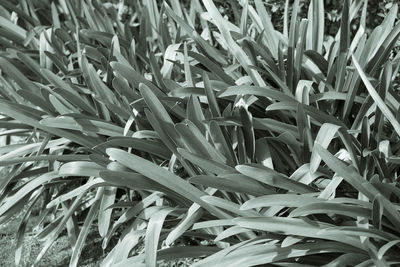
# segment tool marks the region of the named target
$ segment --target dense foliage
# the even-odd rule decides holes
[[[0,114],[0,129],[7,145],[0,147],[0,167],[7,174],[0,178],[0,224],[5,223],[25,207],[23,219],[17,234],[16,263],[20,265],[26,224],[34,206],[40,204],[40,219],[35,234],[44,244],[33,265],[37,264],[66,228],[72,250],[70,266],[77,265],[91,225],[95,224],[103,240],[103,249],[110,248],[102,266],[156,266],[158,262],[190,257],[197,260],[192,266],[252,266],[266,264],[273,266],[356,266],[386,266],[400,264],[400,191],[399,184],[400,144],[400,97],[396,81],[400,60],[400,55],[393,52],[400,33],[400,24],[396,23],[398,7],[392,4],[381,25],[367,32],[368,1],[345,0],[340,14],[340,29],[332,36],[325,34],[324,0],[311,0],[305,17],[300,14],[300,3],[287,1],[283,11],[282,30],[275,30],[267,5],[260,1],[230,1],[233,16],[222,17],[227,7],[216,6],[212,0],[171,1],[111,1],[89,0],[32,1],[0,0]]]
[[[366,16],[366,30],[369,31],[373,30],[375,27],[379,26],[382,21],[388,13],[394,4],[398,4],[400,0],[369,0],[368,3],[368,16]],[[326,20],[325,27],[325,33],[329,35],[335,35],[340,26],[340,18],[343,6],[344,0],[324,0],[325,20]],[[266,1],[271,8],[270,8],[272,20],[274,27],[281,27],[283,14],[285,9],[285,1],[275,0]],[[307,16],[308,7],[311,1],[305,0],[300,0],[299,4],[300,6],[300,14]],[[351,30],[357,30],[357,25],[353,23]]]

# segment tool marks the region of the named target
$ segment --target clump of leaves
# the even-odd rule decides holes
[[[114,244],[110,239],[119,239],[103,261],[103,266],[154,266],[158,263],[181,258],[198,258],[192,266],[253,266],[262,264],[312,266],[386,266],[399,264],[400,226],[398,174],[400,159],[399,92],[392,84],[399,70],[399,56],[390,54],[400,34],[400,24],[396,23],[397,5],[393,6],[380,26],[366,34],[367,1],[344,1],[339,32],[332,39],[324,35],[324,6],[321,0],[311,1],[307,18],[299,17],[299,0],[285,7],[283,32],[275,30],[265,6],[261,0],[237,2],[237,24],[225,19],[212,0],[194,1],[188,7],[175,0],[158,5],[157,1],[71,1],[1,1],[0,18],[1,71],[0,104],[2,136],[8,136],[7,145],[0,148],[0,165],[9,170],[0,182],[1,201],[0,223],[5,223],[24,206],[29,205],[17,233],[16,264],[20,262],[26,223],[36,202],[42,201],[36,235],[43,243],[43,247],[33,265],[37,265],[65,228],[73,251],[69,266],[76,266],[91,225],[96,223],[105,249]],[[360,13],[357,34],[350,35],[350,28]]]

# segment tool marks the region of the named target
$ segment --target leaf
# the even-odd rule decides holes
[[[140,92],[144,99],[146,103],[149,107],[152,112],[156,117],[161,119],[165,122],[169,124],[173,124],[172,120],[168,114],[168,113],[161,102],[158,98],[156,94],[147,86],[145,84],[141,83],[139,87]]]
[[[350,42],[350,23],[349,14],[350,2],[349,0],[345,0],[344,3],[341,17],[340,34],[340,52],[346,52],[349,46]]]
[[[84,195],[79,195],[74,201],[68,210],[67,210],[62,218],[59,223],[55,226],[54,230],[50,233],[48,237],[47,237],[43,247],[37,256],[33,264],[33,266],[37,266],[40,261],[53,244],[63,229],[65,225],[75,211],[83,196]]]
[[[114,71],[122,77],[126,79],[130,84],[136,88],[138,88],[140,83],[142,83],[146,85],[153,93],[154,94],[158,96],[163,96],[164,94],[161,90],[142,76],[134,69],[132,67],[122,63],[116,62],[111,62],[110,64]]]
[[[329,122],[329,123],[336,124],[345,127],[347,126],[344,123],[333,116],[329,115],[323,111],[314,107],[310,105],[308,105],[300,104],[302,105],[305,112],[321,124]],[[280,102],[274,103],[270,105],[265,109],[267,112],[271,111],[280,110],[297,110],[298,104],[298,102],[290,102],[284,101],[286,102]]]
[[[110,186],[106,186],[102,195],[100,205],[98,217],[98,228],[100,236],[104,238],[106,235],[109,229],[110,223],[112,219],[111,217],[112,213],[112,209],[106,209],[113,204],[116,198],[116,196],[117,188],[115,187]]]
[[[211,212],[217,215],[222,216],[219,210],[201,200],[200,197],[204,195],[204,193],[179,177],[173,174],[165,169],[135,155],[126,152],[122,150],[112,148],[108,148],[106,151],[108,155],[119,162],[125,166],[142,174],[154,181],[157,182],[174,191],[180,195],[200,205]]]
[[[90,208],[83,225],[80,231],[78,238],[74,247],[73,250],[69,265],[70,267],[74,267],[78,266],[78,261],[85,243],[85,241],[89,233],[90,227],[98,211],[100,204],[100,200],[98,199],[97,198]]]
[[[47,143],[43,142],[25,144],[21,146],[17,147],[11,145],[10,148],[13,149],[9,152],[4,150],[5,146],[4,148],[0,150],[0,154],[4,154],[0,156],[0,161],[14,160],[27,155],[33,153],[33,152],[38,150],[42,145],[44,145],[43,149],[48,149],[52,147],[69,144],[67,143],[71,142],[64,138],[61,138],[53,140]]]
[[[357,253],[347,253],[345,254],[344,254],[331,261],[328,266],[336,267],[343,266],[343,264],[350,264],[355,266],[360,263],[366,260],[367,260],[368,256],[363,254]]]
[[[137,216],[138,214],[151,205],[156,201],[163,195],[158,192],[156,192],[149,195],[131,207],[121,214],[121,216],[114,223],[109,232],[108,232],[106,237],[104,238],[102,247],[105,249],[112,235],[120,225],[133,218]],[[143,235],[145,234],[144,232]]]
[[[197,53],[193,51],[188,51],[188,56],[192,57],[193,58],[209,69],[210,72],[220,77],[225,82],[228,84],[232,85],[235,83],[233,78],[226,73],[219,65],[205,56],[199,53]]]
[[[229,136],[227,134],[226,130],[218,125],[215,121],[210,121],[209,126],[209,133],[210,135],[215,148],[223,155],[227,158],[227,165],[228,163],[230,167],[236,165],[236,160],[237,162],[236,156],[231,145],[230,144]]]
[[[157,259],[160,260],[170,261],[177,260],[183,258],[196,258],[210,255],[221,250],[217,247],[203,246],[179,246],[177,247],[166,248],[161,250],[157,253]],[[122,261],[117,264],[113,265],[115,267],[132,266],[132,265],[140,267],[144,267],[148,265],[140,263],[143,259],[142,255],[139,255],[138,258],[132,257]]]
[[[94,178],[96,179],[90,180],[84,184],[70,191],[58,196],[47,203],[46,208],[50,209],[61,204],[66,201],[83,194],[93,188],[97,187],[101,187],[105,185],[107,185],[106,184],[103,179],[99,178]]]
[[[383,207],[382,204],[383,204],[381,200],[382,196],[383,195],[378,195],[374,198],[373,202],[372,215],[372,222],[375,228],[381,230],[382,224]]]
[[[378,259],[382,259],[386,252],[392,247],[396,245],[397,245],[397,247],[400,242],[400,240],[395,240],[391,241],[387,243],[380,248],[378,252]]]
[[[400,35],[400,23],[397,23],[393,29],[387,25],[384,29],[381,25],[381,28],[384,32],[378,39],[374,40],[374,47],[380,47],[376,50],[376,54],[374,55],[371,53],[372,58],[369,60],[370,64],[368,64],[368,69],[367,73],[373,73],[383,65]],[[396,16],[395,13],[389,15],[387,22],[391,20]],[[382,43],[382,37],[386,35],[387,34]],[[393,10],[397,10],[396,6]],[[381,45],[378,44],[381,43]]]
[[[183,123],[179,123],[175,125],[176,132],[181,136],[182,140],[186,147],[190,149],[192,152],[196,152],[207,160],[215,161],[217,163],[223,164],[227,162],[226,158],[213,147],[202,134],[199,130],[191,121],[185,120]]]
[[[166,245],[170,245],[187,231],[194,223],[195,222],[200,219],[203,214],[203,211],[198,204],[194,203],[188,210],[185,216],[179,223],[168,235],[165,240],[166,244]]]
[[[205,130],[206,132],[205,125],[201,122],[205,120],[205,118],[199,101],[197,97],[190,95],[186,110],[186,116],[188,120],[194,123],[197,128],[201,131],[202,135],[205,135]]]
[[[99,172],[99,176],[112,185],[121,187],[125,187],[130,188],[134,190],[153,190],[168,193],[173,193],[172,191],[151,180],[140,174],[129,172],[123,171],[125,172],[119,171],[104,170]]]
[[[229,48],[230,51],[236,58],[252,79],[254,83],[258,86],[265,86],[265,84],[259,73],[253,69],[249,68],[252,64],[250,60],[246,54],[242,49],[233,39],[230,32],[226,22],[221,15],[212,0],[203,0],[203,3],[222,35]]]
[[[14,194],[10,197],[8,197],[4,203],[0,206],[0,217],[4,215],[7,211],[13,207],[21,200],[26,196],[39,187],[48,182],[56,178],[61,177],[61,175],[56,172],[48,172],[26,183]]]
[[[155,267],[156,265],[157,251],[159,236],[166,216],[174,210],[171,207],[162,209],[151,217],[146,230],[145,243],[145,258],[146,266]]]
[[[315,146],[318,152],[327,165],[345,180],[361,193],[365,195],[368,199],[373,200],[376,195],[380,194],[378,190],[370,183],[365,181],[363,177],[358,174],[353,167],[347,165],[335,157],[326,150],[319,145],[317,143]],[[384,215],[394,224],[400,223],[400,214],[390,201],[385,198],[380,198],[383,203],[384,209]]]
[[[236,226],[232,226],[217,235],[217,237],[213,240],[216,242],[217,242],[230,237],[232,236],[239,235],[239,234],[248,232],[251,230],[248,230],[248,229]]]
[[[230,167],[219,162],[204,158],[203,156],[192,153],[184,149],[180,148],[178,148],[178,153],[182,155],[182,157],[197,165],[207,171],[217,174],[221,174],[234,172],[234,169]]]
[[[2,57],[0,57],[0,65],[2,70],[14,80],[17,82],[20,87],[24,90],[30,91],[34,93],[38,93],[38,89],[39,89],[33,82],[26,78],[26,76],[22,73],[11,63],[6,59]],[[5,19],[2,17],[0,17],[0,20]]]
[[[267,46],[272,55],[276,55],[276,54],[278,47],[278,39],[273,25],[271,21],[271,18],[265,8],[263,2],[259,0],[255,0],[255,2],[256,8],[262,23],[263,27],[262,31],[266,40]]]
[[[13,23],[2,16],[0,16],[0,26],[13,34],[22,40],[23,40],[26,38],[26,34],[27,34],[26,30],[21,27],[18,25]]]
[[[93,162],[79,161],[73,161],[75,162],[70,162],[63,164],[59,170],[59,173],[66,176],[93,176],[98,177],[100,172],[105,169],[104,167],[98,164]]]
[[[340,126],[333,124],[328,123],[324,123],[321,127],[314,142],[322,147],[326,149],[329,145],[334,137],[341,126]],[[317,153],[315,148],[313,148],[313,149],[310,161],[310,169],[311,173],[314,173],[318,168],[321,161],[321,158],[318,153]]]
[[[266,194],[270,194],[275,192],[267,188],[263,187],[255,181],[242,176],[238,174],[228,175],[220,177],[216,176],[204,175],[191,177],[189,180],[192,183],[216,188],[217,189],[226,191],[231,192],[241,193],[245,193],[250,195],[259,196]]]
[[[77,92],[66,82],[64,81],[54,73],[47,69],[41,69],[40,71],[43,76],[44,77],[52,84],[56,87],[66,90],[70,93],[74,95],[79,96]]]
[[[79,131],[88,132],[110,136],[123,136],[123,128],[110,123],[105,122],[98,120],[91,120],[83,118],[74,118],[67,116],[60,116],[56,118],[46,118],[41,120],[40,123],[45,126],[57,128],[74,130]]]
[[[297,127],[280,121],[275,119],[265,118],[257,118],[253,117],[253,125],[254,129],[271,131],[279,134],[283,134],[288,133],[295,137],[297,137],[298,136]]]
[[[293,93],[294,91],[295,84],[293,84],[294,73],[295,57],[295,42],[297,39],[297,35],[298,31],[297,22],[299,6],[299,1],[295,0],[292,6],[292,12],[290,26],[288,45],[287,54],[287,74],[286,78],[287,84],[289,88]]]
[[[189,62],[188,57],[187,43],[185,41],[184,46],[184,63],[185,77],[187,86],[194,87],[193,79],[191,71]]]
[[[357,174],[355,170],[331,154],[319,144],[315,144],[315,148],[317,152],[325,163],[334,171],[343,178],[360,192],[367,196],[368,198],[372,197],[373,193],[363,187],[362,184],[363,178],[358,174]]]
[[[210,220],[202,222],[199,222],[194,224],[192,229],[195,230],[206,228],[216,227],[221,226],[231,226],[235,224],[232,221],[232,219],[222,219],[220,220]]]
[[[62,57],[61,59],[55,54],[48,51],[44,51],[44,54],[56,65],[59,70],[63,72],[63,74],[67,74],[68,72],[67,68],[66,67],[62,61]]]
[[[246,110],[245,108],[241,107],[239,110],[240,117],[243,125],[243,130],[244,140],[246,151],[247,157],[252,161],[254,161],[255,151],[255,135],[252,120],[253,122],[251,113]]]
[[[281,265],[282,260],[289,261],[296,261],[296,259],[303,257],[312,259],[313,263],[317,259],[324,256],[328,253],[348,253],[349,251],[358,252],[358,250],[351,246],[335,242],[323,241],[319,241],[314,243],[308,243],[296,244],[289,247],[282,247],[276,244],[260,244],[253,242],[249,244],[244,242],[238,243],[242,246],[223,250],[219,253],[219,257],[209,260],[211,257],[196,263],[192,266],[217,266],[221,264],[225,266],[229,266],[237,264],[240,266],[253,266],[277,264]],[[304,264],[300,264],[299,266],[304,266]],[[292,265],[292,262],[287,265]]]
[[[299,30],[299,38],[296,45],[296,51],[294,65],[294,72],[295,76],[294,83],[293,87],[294,86],[298,87],[300,85],[299,80],[300,82],[302,64],[303,62],[304,45],[306,38],[306,33],[308,21],[307,19],[302,19],[300,23]]]
[[[115,104],[118,102],[117,101],[114,94],[102,81],[99,77],[94,68],[92,64],[88,64],[86,72],[87,70],[87,74],[89,78],[90,83],[89,84],[94,92],[96,92],[100,98],[108,104]]]
[[[208,76],[204,71],[203,75],[203,79],[205,91],[206,93],[209,106],[209,108],[213,117],[220,117],[221,115],[221,113],[216,99],[215,94],[211,86],[211,84]]]
[[[7,110],[7,115],[15,119],[20,122],[22,122],[33,127],[36,127],[45,131],[52,134],[63,137],[67,138],[70,140],[91,148],[96,145],[93,139],[77,134],[71,133],[67,131],[52,128],[44,126],[39,123],[39,118],[40,120],[41,113],[34,109],[24,106],[16,104],[0,99],[0,112]]]
[[[324,31],[324,2],[321,0],[312,0],[310,5],[309,8],[308,17],[309,21],[310,21],[308,30],[311,34],[311,38],[307,38],[307,43],[309,40],[312,45],[307,45],[308,48],[310,48],[320,54],[322,54],[323,43]]]
[[[324,214],[327,212],[357,218],[357,217],[368,218],[368,220],[371,216],[371,212],[370,209],[359,207],[353,205],[349,205],[337,203],[333,203],[325,202],[321,203],[315,202],[317,203],[309,203],[296,208],[290,214],[291,217],[295,217],[304,216],[312,214]]]
[[[26,228],[28,223],[28,220],[31,218],[32,210],[34,206],[37,202],[43,191],[42,188],[34,197],[31,202],[20,223],[16,234],[15,256],[15,263],[18,267],[21,261],[21,257],[23,249],[23,240],[26,232]]]
[[[266,167],[262,167],[247,165],[236,165],[236,170],[243,174],[268,185],[273,186],[295,192],[302,193],[311,193],[315,191],[312,188],[306,185],[293,180],[273,170]]]
[[[295,235],[299,236],[319,238],[342,242],[342,243],[351,245],[357,248],[359,247],[359,241],[355,238],[351,237],[341,234],[337,233],[333,234],[329,234],[329,232],[323,234],[319,234],[320,230],[330,228],[334,226],[325,223],[315,222],[310,222],[306,220],[294,218],[289,218],[271,217],[269,218],[234,218],[233,221],[236,225],[247,228],[257,230],[271,232],[275,232],[288,235]]]
[[[341,227],[338,227],[334,229],[324,229],[319,232],[320,233],[324,234],[325,233],[329,233],[333,234],[335,233],[342,234],[346,234],[350,236],[354,236],[358,237],[362,236],[374,238],[383,240],[387,241],[390,240],[397,239],[397,237],[388,233],[373,229],[367,229],[359,227],[345,226]]]
[[[126,147],[131,148],[149,153],[160,157],[166,159],[170,159],[172,153],[163,143],[158,140],[147,139],[131,137],[115,137],[109,138],[106,142],[98,144],[95,148],[98,148],[102,150],[111,147]],[[149,138],[155,138],[153,136]],[[129,135],[129,132],[126,134]],[[135,132],[136,134],[139,132]]]
[[[112,87],[117,90],[120,94],[126,97],[129,102],[132,102],[138,100],[140,97],[129,85],[127,81],[125,79],[117,77],[115,77],[112,81]]]
[[[238,86],[231,86],[229,87],[224,91],[218,94],[219,98],[231,96],[244,95],[250,95],[261,96],[269,98],[280,101],[295,101],[295,99],[291,96],[285,94],[279,91],[274,89],[271,87],[261,87],[245,85],[240,85]]]
[[[355,66],[358,72],[368,91],[370,95],[382,112],[383,114],[392,125],[396,133],[400,136],[400,125],[399,123],[387,106],[371,84],[364,72],[361,68],[354,56],[352,56],[353,63]]]
[[[271,168],[269,169],[274,169],[271,153],[271,150],[267,140],[265,139],[258,139],[256,142],[256,146],[255,157],[256,161],[266,167]]]
[[[263,196],[251,199],[247,201],[242,205],[240,209],[246,210],[251,209],[265,207],[279,206],[290,207],[298,207],[309,204],[314,203],[321,203],[323,200],[313,197],[304,195],[284,194],[272,194]]]
[[[165,261],[184,258],[196,258],[209,255],[218,252],[220,249],[216,247],[202,246],[180,246],[178,247],[174,247],[163,249],[158,252],[158,258],[161,260],[165,260]]]
[[[253,211],[251,211],[241,210],[239,205],[231,201],[217,197],[213,196],[203,196],[202,199],[203,200],[208,203],[216,207],[229,211],[230,213],[245,217],[248,216],[257,216],[258,214],[257,212]]]
[[[0,162],[0,166],[5,166],[18,164],[23,162],[36,161],[34,162],[41,161],[63,161],[84,160],[88,160],[89,158],[88,156],[84,155],[59,155],[61,156],[55,155],[51,155],[47,156],[28,156],[22,157],[15,159],[3,160]]]

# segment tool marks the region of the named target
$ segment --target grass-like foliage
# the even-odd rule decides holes
[[[70,266],[77,266],[91,226],[95,224],[103,241],[103,248],[110,251],[103,261],[103,266],[156,266],[159,262],[189,257],[198,259],[192,266],[346,266],[387,266],[400,264],[400,198],[399,177],[400,155],[400,96],[396,82],[400,61],[400,55],[392,52],[400,34],[400,24],[395,22],[398,8],[395,4],[380,26],[366,34],[367,0],[344,0],[340,28],[336,36],[324,36],[324,8],[322,0],[311,0],[307,19],[299,17],[299,0],[285,6],[283,32],[276,31],[263,1],[230,1],[233,11],[229,22],[212,0],[126,1],[77,0],[41,1],[0,0],[0,114],[1,135],[7,145],[0,147],[0,166],[6,174],[0,178],[0,224],[5,223],[24,208],[26,212],[18,229],[15,262],[20,264],[26,225],[33,207],[41,204],[39,225],[35,229],[36,237],[43,241],[43,248],[33,264],[37,265],[60,235],[68,235],[72,251]],[[358,31],[352,35],[350,27],[357,23]]]

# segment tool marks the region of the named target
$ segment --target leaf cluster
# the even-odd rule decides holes
[[[173,0],[161,4],[154,0],[140,1],[61,0],[57,1],[12,1],[0,0],[0,114],[0,126],[6,145],[0,147],[0,165],[6,173],[0,180],[0,224],[6,223],[24,207],[28,207],[17,232],[16,263],[20,265],[26,224],[36,203],[42,203],[35,235],[44,245],[33,265],[37,265],[66,228],[72,250],[70,266],[77,266],[91,226],[95,224],[103,241],[103,250],[114,244],[101,266],[156,266],[158,262],[186,258],[200,258],[193,266],[253,266],[267,264],[274,266],[387,266],[399,264],[400,215],[399,210],[400,192],[398,175],[400,160],[400,98],[395,81],[399,69],[400,55],[392,52],[400,34],[400,24],[396,21],[398,6],[394,5],[381,24],[370,33],[366,31],[367,1],[344,1],[339,30],[335,36],[325,36],[324,0],[311,0],[306,17],[299,15],[299,0],[285,6],[282,31],[276,30],[262,0],[235,2],[235,23],[225,19],[212,0],[192,0],[190,6]],[[358,18],[356,34],[351,34],[351,25]]]

